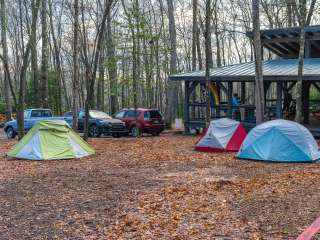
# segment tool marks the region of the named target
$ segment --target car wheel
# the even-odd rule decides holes
[[[159,136],[160,133],[158,132],[152,132],[152,136]]]
[[[89,128],[89,136],[92,137],[100,137],[101,134],[98,127],[95,125],[91,125]]]
[[[139,128],[140,127],[135,126],[131,128],[131,135],[134,137],[140,137],[141,136],[141,132]]]
[[[8,139],[14,139],[16,135],[16,134],[13,128],[12,127],[8,127],[10,128],[7,128],[6,133]]]
[[[112,136],[115,138],[120,138],[122,136],[119,134],[113,134]]]

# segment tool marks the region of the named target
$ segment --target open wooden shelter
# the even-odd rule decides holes
[[[268,49],[277,56],[275,60],[263,60],[263,72],[267,115],[269,119],[280,118],[293,118],[292,113],[286,112],[285,115],[283,111],[284,103],[284,96],[290,93],[293,97],[293,103],[295,100],[294,93],[297,80],[298,66],[299,40],[300,28],[285,28],[279,29],[265,30],[261,31],[261,39],[263,48]],[[245,63],[213,68],[210,72],[210,79],[215,86],[219,89],[219,102],[211,103],[211,119],[223,117],[235,118],[245,123],[246,126],[253,126],[255,122],[254,90],[255,70],[255,65],[253,61]],[[306,36],[305,53],[303,76],[303,108],[304,124],[311,130],[314,135],[320,136],[320,106],[319,101],[310,100],[310,88],[314,91],[320,91],[320,26],[305,27]],[[197,71],[193,72],[171,75],[169,80],[176,81],[183,81],[185,87],[184,110],[184,122],[186,130],[202,128],[205,126],[206,91],[205,78],[205,71]],[[232,97],[234,93],[238,93],[240,102],[239,106],[233,106],[232,101]],[[249,32],[246,35],[251,38],[253,33]],[[239,114],[235,114],[237,108]]]

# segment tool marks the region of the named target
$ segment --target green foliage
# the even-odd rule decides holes
[[[6,112],[6,106],[4,101],[0,100],[0,113],[3,114]]]
[[[313,100],[320,100],[320,93],[313,85],[310,90],[310,99]]]

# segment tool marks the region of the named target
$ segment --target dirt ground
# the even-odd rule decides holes
[[[78,160],[48,161],[7,160],[5,153],[15,142],[0,138],[0,239],[178,239],[294,239],[304,228],[312,223],[320,213],[320,186],[319,182],[320,164],[281,164],[236,160],[233,154],[220,153],[216,154],[201,153],[193,151],[193,145],[197,137],[168,134],[159,137],[127,138],[114,139],[110,138],[93,139],[89,142],[97,151],[97,155]]]

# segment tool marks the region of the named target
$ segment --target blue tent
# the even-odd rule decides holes
[[[247,159],[267,161],[290,162],[312,162],[320,159],[320,152],[317,143],[307,128],[295,122],[284,120],[274,120],[263,123],[257,126],[251,130],[242,144],[237,155],[238,158]]]

